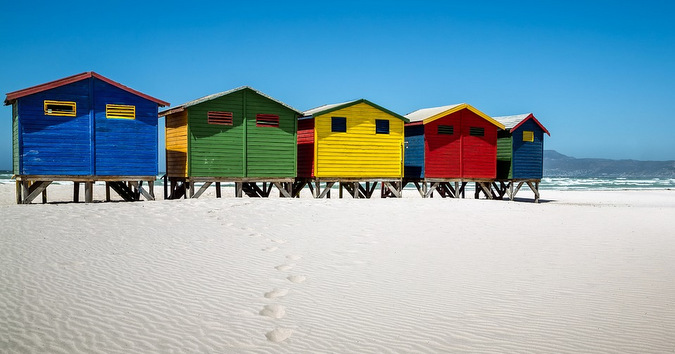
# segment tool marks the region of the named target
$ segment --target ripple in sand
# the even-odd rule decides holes
[[[259,313],[260,315],[269,317],[275,319],[279,319],[283,318],[286,314],[285,307],[282,305],[276,304],[272,304],[270,305],[266,305]]]
[[[261,250],[268,252],[272,252],[277,250],[279,248],[275,246],[270,246],[272,247],[267,247]]]
[[[276,342],[281,342],[287,339],[292,335],[293,331],[292,329],[282,328],[275,328],[275,329],[267,333],[266,336],[269,341]]]
[[[301,256],[297,255],[287,255],[286,258],[292,260],[296,261],[302,258]]]

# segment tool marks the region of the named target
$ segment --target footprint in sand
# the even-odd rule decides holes
[[[297,275],[293,275],[286,278],[293,283],[301,283],[305,282],[307,278],[305,276]]]
[[[271,331],[266,334],[266,336],[269,341],[276,342],[281,342],[287,339],[292,335],[293,331],[292,329],[278,327]]]
[[[283,265],[279,265],[274,268],[280,271],[287,271],[293,268],[294,268],[295,264],[285,264]]]
[[[271,291],[264,294],[264,297],[269,299],[273,299],[283,297],[287,295],[289,291],[288,289],[275,289]]]
[[[252,237],[258,237],[263,235],[260,233],[250,233],[249,236]]]
[[[275,319],[279,319],[283,318],[286,314],[286,308],[282,305],[274,304],[270,304],[272,305],[266,305],[259,313],[260,315],[269,317]]]
[[[279,248],[278,247],[272,246],[271,247],[267,247],[262,249],[262,251],[270,252],[274,252],[275,251]]]
[[[279,244],[283,244],[287,242],[286,240],[278,239],[269,239],[269,241]]]
[[[297,255],[287,255],[286,257],[287,259],[296,261],[302,258],[301,256]]]

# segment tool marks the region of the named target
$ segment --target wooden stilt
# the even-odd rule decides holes
[[[105,189],[106,197],[106,201],[109,202],[111,201],[110,187],[110,183],[109,182],[105,182]]]
[[[155,181],[153,180],[149,181],[148,180],[148,184],[149,194],[150,198],[147,200],[155,200],[154,185]]]
[[[22,198],[22,185],[20,181],[16,181],[15,184],[15,191],[16,203],[18,204],[22,204],[23,199]]]
[[[79,182],[74,182],[74,192],[73,199],[75,203],[79,202]]]
[[[221,198],[221,184],[220,182],[216,182],[216,198]]]
[[[235,182],[235,197],[240,198],[242,198],[243,193],[243,183],[241,182]]]
[[[85,182],[85,203],[89,203],[93,202],[93,188],[94,182]]]
[[[205,182],[200,188],[191,198],[198,198],[209,188],[212,183],[213,182]]]

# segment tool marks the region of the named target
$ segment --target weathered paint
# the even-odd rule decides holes
[[[513,147],[512,178],[517,179],[541,179],[543,176],[543,137],[544,133],[540,127],[532,120],[528,120],[518,127],[512,134]],[[534,131],[534,142],[523,142],[522,135],[523,131]]]
[[[106,82],[93,78],[93,107],[95,134],[95,165],[96,175],[104,176],[109,175],[115,176],[120,175],[154,176],[158,174],[157,141],[158,118],[157,113],[158,107],[156,103],[121,89]],[[135,119],[115,119],[106,117],[106,104],[130,105],[135,107]]]
[[[424,152],[424,124],[405,125],[405,151],[404,155],[405,161],[404,172],[404,176],[408,178],[424,178],[425,165]]]
[[[403,161],[404,121],[386,111],[365,102],[361,102],[344,108],[315,116],[315,161],[314,173],[315,177],[372,178],[403,178]],[[347,118],[347,132],[331,132],[331,119],[334,116]],[[375,134],[375,123],[376,119],[389,120],[390,134]]]
[[[165,123],[166,153],[166,163],[167,175],[170,177],[188,177],[188,156],[187,111],[182,111],[172,115],[166,116]]]
[[[5,103],[16,105],[16,135],[14,145],[15,162],[14,167],[20,175],[150,176],[157,175],[157,108],[163,102],[140,93],[99,75],[90,72],[8,94]],[[135,106],[137,119],[114,120],[105,118],[105,104],[130,104]],[[76,102],[75,116],[45,114],[44,101],[61,101]]]
[[[297,135],[298,153],[297,152],[298,162],[297,176],[303,178],[314,178],[314,119],[310,118],[311,119],[303,119],[298,121],[298,131]]]
[[[214,95],[182,110],[169,110],[167,116],[167,169],[170,177],[206,177],[258,178],[272,177],[281,178],[296,177],[296,137],[298,112],[249,88],[241,88],[220,96]],[[232,112],[232,125],[216,124],[208,124],[208,111]],[[270,114],[279,116],[279,127],[256,126],[257,114]]]

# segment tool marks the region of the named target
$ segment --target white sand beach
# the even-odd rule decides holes
[[[258,199],[214,198],[212,193],[192,200],[14,205],[14,184],[0,185],[0,340],[0,352],[15,353],[440,353],[664,353],[675,351],[675,190],[616,191],[542,191],[542,203],[415,197],[411,190],[404,199]],[[67,200],[72,194],[71,186],[50,186],[50,200]]]

